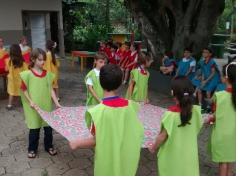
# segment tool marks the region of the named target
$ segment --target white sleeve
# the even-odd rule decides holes
[[[86,85],[93,86],[93,82],[91,78],[88,78],[86,81]]]
[[[196,65],[196,61],[195,60],[190,63],[190,67],[195,67]]]

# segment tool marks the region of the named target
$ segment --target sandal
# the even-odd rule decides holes
[[[49,153],[49,155],[53,156],[57,155],[57,151],[53,148],[49,148],[49,149],[45,151]]]
[[[29,151],[28,154],[28,158],[30,158],[31,159],[36,158],[36,155],[35,151]]]
[[[9,111],[13,110],[13,106],[12,105],[8,105],[7,104],[6,109]]]

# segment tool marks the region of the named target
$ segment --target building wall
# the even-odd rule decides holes
[[[59,32],[59,36],[61,45],[60,52],[63,56],[64,54],[63,26],[62,11],[62,4],[61,0],[11,0],[7,1],[1,1],[0,10],[0,35],[4,38],[6,46],[7,45],[14,43],[18,43],[19,40],[23,34],[23,32],[22,11],[55,11],[59,12],[58,16],[59,16],[58,28]],[[47,23],[46,28],[46,32],[50,29]]]

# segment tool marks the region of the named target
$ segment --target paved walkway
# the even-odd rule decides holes
[[[28,130],[27,130],[23,120],[23,112],[19,102],[17,108],[13,111],[7,111],[5,108],[8,100],[0,98],[0,176],[93,176],[93,150],[89,149],[78,150],[76,151],[71,151],[66,140],[57,133],[54,134],[54,143],[56,148],[59,152],[57,156],[53,157],[44,152],[42,142],[42,136],[40,140],[38,158],[31,160],[27,158],[27,138]],[[64,66],[61,71],[60,90],[62,100],[61,104],[65,106],[75,106],[84,104],[86,96],[85,91],[85,87],[83,81],[85,73],[81,74],[77,69],[71,69],[68,62],[62,61]],[[200,161],[201,176],[215,176],[217,172],[217,166],[211,162],[206,154],[206,145],[209,135],[209,129],[204,126],[199,139]],[[156,176],[156,156],[150,154],[147,150],[143,149],[142,151],[139,170],[137,176]],[[150,97],[152,104],[159,105],[165,107],[171,105],[171,99],[169,95],[165,95],[151,90]],[[2,95],[2,85],[0,82],[0,92]],[[120,91],[124,93],[124,86]]]

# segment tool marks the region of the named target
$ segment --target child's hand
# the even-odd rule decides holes
[[[201,87],[204,87],[206,85],[207,81],[205,80],[201,82]]]
[[[73,141],[69,142],[69,145],[72,150],[75,150],[76,149],[78,145],[76,141]]]
[[[151,153],[155,153],[156,151],[155,147],[153,143],[150,143],[148,147],[148,149]]]
[[[57,105],[56,103],[56,108],[62,108],[62,106],[58,103]]]
[[[35,102],[30,101],[30,107],[34,109],[38,106],[34,103]]]
[[[149,99],[146,99],[144,102],[144,104],[149,104],[150,103]]]

